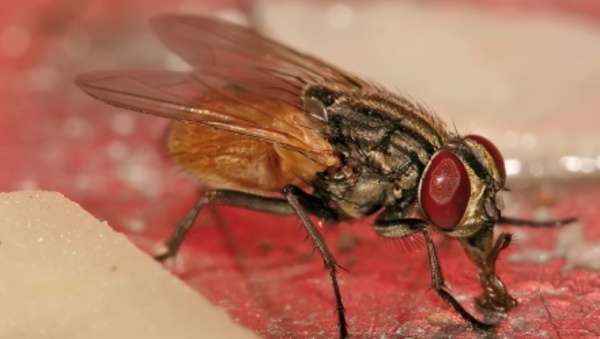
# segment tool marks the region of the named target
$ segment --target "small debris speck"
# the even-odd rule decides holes
[[[522,331],[527,327],[528,323],[528,322],[525,318],[521,317],[518,317],[511,320],[510,323],[511,326],[514,331]]]
[[[341,235],[338,240],[336,245],[337,249],[340,253],[348,253],[354,250],[360,241],[356,234],[347,232]]]
[[[446,312],[435,312],[437,313],[433,313],[428,316],[427,320],[430,325],[437,326],[441,326],[451,324],[453,323],[452,316],[450,313]]]
[[[265,256],[269,254],[272,250],[273,249],[273,245],[270,241],[266,240],[261,240],[259,243],[259,250],[261,254],[261,255]]]

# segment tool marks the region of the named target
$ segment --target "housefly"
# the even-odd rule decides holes
[[[502,156],[492,142],[479,135],[460,135],[447,128],[438,117],[416,102],[387,91],[322,61],[260,36],[250,30],[213,18],[177,15],[154,18],[152,25],[165,44],[193,67],[189,72],[161,71],[107,71],[82,74],[75,81],[88,94],[111,105],[171,119],[167,141],[168,149],[175,163],[214,189],[203,194],[184,218],[166,244],[167,251],[156,258],[162,260],[174,256],[203,206],[216,203],[279,214],[296,215],[322,258],[332,284],[341,338],[349,335],[338,279],[338,264],[310,216],[332,223],[361,218],[375,214],[374,231],[384,238],[399,238],[422,234],[428,253],[432,287],[460,316],[477,329],[491,329],[495,324],[482,321],[470,314],[451,294],[445,286],[431,231],[435,230],[459,241],[478,270],[483,293],[475,300],[480,309],[506,312],[517,305],[496,273],[495,264],[499,254],[511,241],[511,234],[502,233],[494,239],[493,229],[496,224],[514,224],[544,227],[562,225],[574,219],[539,222],[504,217],[501,212],[506,173]]]

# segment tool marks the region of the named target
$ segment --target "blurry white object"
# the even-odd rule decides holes
[[[31,191],[26,192],[0,193],[0,223],[1,245],[0,265],[3,273],[0,282],[0,298],[1,338],[223,338],[256,338],[251,332],[230,320],[224,310],[212,305],[146,254],[141,252],[122,235],[115,232],[108,224],[97,220],[79,206],[58,193]]]

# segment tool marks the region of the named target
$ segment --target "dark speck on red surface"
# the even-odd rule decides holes
[[[198,196],[198,184],[169,164],[162,145],[165,120],[116,110],[96,102],[75,89],[71,78],[83,70],[152,65],[164,59],[164,49],[138,51],[120,55],[119,50],[138,41],[144,19],[155,13],[177,11],[182,1],[143,1],[139,0],[63,2],[36,0],[21,6],[0,4],[0,152],[0,190],[42,189],[59,191],[127,235],[147,251],[155,251]],[[225,307],[236,320],[268,337],[333,337],[337,332],[330,281],[298,221],[292,217],[279,217],[227,207],[214,207],[203,212],[176,262],[171,264],[178,275],[214,303]],[[467,326],[429,287],[430,279],[426,253],[417,240],[401,243],[378,238],[367,221],[321,227],[340,264],[348,271],[341,272],[341,287],[351,331],[359,337],[482,337]],[[501,320],[497,332],[500,337],[598,337],[600,333],[600,273],[578,265],[568,265],[569,256],[556,249],[563,230],[527,230],[506,228],[515,233],[518,242],[503,253],[497,269],[509,289],[521,304]],[[600,242],[600,230],[596,225],[600,192],[596,184],[554,183],[550,205],[544,194],[546,186],[532,185],[511,195],[512,210],[524,218],[543,213],[557,217],[577,215],[588,246]],[[475,272],[456,242],[437,236],[438,250],[447,284],[458,299],[473,311],[473,300],[480,292]],[[596,20],[600,15],[600,6],[593,1],[496,1],[484,2],[495,8],[561,10]]]

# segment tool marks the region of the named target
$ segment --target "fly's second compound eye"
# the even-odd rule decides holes
[[[488,139],[478,135],[469,135],[464,138],[469,139],[479,144],[490,154],[499,173],[500,181],[503,186],[506,181],[506,172],[505,167],[504,160],[502,155],[496,146]]]
[[[420,205],[423,212],[435,226],[445,230],[451,230],[456,227],[463,217],[467,208],[470,199],[471,187],[470,179],[463,163],[454,153],[447,151],[440,151],[433,156],[423,175],[419,195]]]

